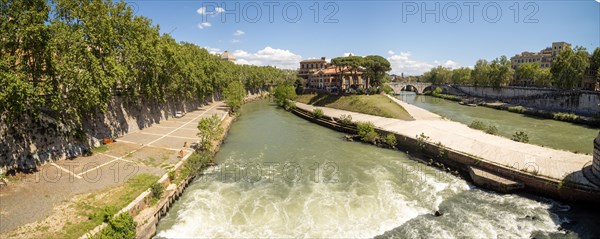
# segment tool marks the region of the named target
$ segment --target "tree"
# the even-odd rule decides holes
[[[558,55],[552,65],[550,71],[554,80],[555,85],[563,89],[574,89],[579,86],[579,84],[583,78],[586,71],[590,65],[589,60],[589,55],[585,48],[576,46],[574,50],[569,47],[565,47]]]
[[[429,82],[435,85],[436,84],[440,84],[449,83],[452,77],[452,71],[448,68],[442,66],[438,66],[433,68],[428,72],[424,73],[423,76],[424,81]]]
[[[464,67],[460,67],[462,68],[454,69],[452,72],[451,80],[452,84],[461,85],[470,83],[472,71],[470,68]]]
[[[246,95],[246,91],[242,82],[238,81],[234,81],[230,83],[227,86],[224,90],[225,101],[227,105],[231,108],[233,112],[237,111],[241,106]]]
[[[534,80],[534,84],[538,86],[545,86],[547,87],[552,85],[552,76],[549,68],[541,68],[536,72]]]
[[[296,98],[297,97],[294,86],[289,84],[279,84],[275,89],[273,95],[277,104],[281,107],[285,108],[286,110],[290,108],[293,103],[289,101],[292,100]]]
[[[364,75],[367,80],[367,85],[376,87],[381,85],[386,73],[391,70],[391,66],[389,61],[383,57],[376,55],[365,56],[362,62],[364,67],[365,67],[365,71]]]
[[[600,47],[599,47],[595,49],[590,59],[590,71],[595,77],[596,75],[596,80],[597,82],[600,81]]]
[[[481,59],[476,62],[476,63],[472,72],[471,77],[471,84],[475,85],[476,86],[487,86],[489,83],[489,77],[491,69],[490,65],[489,65],[488,61]]]
[[[201,149],[206,150],[212,150],[213,142],[223,133],[223,129],[220,125],[221,122],[217,114],[215,114],[210,117],[201,119],[198,123],[197,127],[199,131],[197,134],[200,138]]]
[[[540,69],[540,68],[539,64],[535,63],[526,63],[519,65],[516,71],[517,79],[522,80],[529,80],[534,81],[534,80]]]
[[[508,85],[514,74],[514,70],[512,69],[510,60],[508,60],[506,56],[502,56],[499,58],[494,59],[490,65],[490,69],[488,77],[490,80],[490,85],[496,87]]]

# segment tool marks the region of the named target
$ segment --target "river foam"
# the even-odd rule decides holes
[[[543,203],[515,195],[500,195],[478,189],[458,177],[417,162],[405,153],[377,148],[366,144],[344,141],[342,134],[308,123],[285,112],[262,106],[257,112],[250,111],[246,105],[239,120],[232,125],[231,132],[216,158],[219,167],[210,169],[205,176],[193,182],[184,194],[158,226],[157,238],[255,238],[259,237],[346,238],[361,238],[378,236],[404,238],[455,238],[459,237],[482,238],[529,237],[535,232],[554,233],[558,231],[557,218],[549,212],[550,203]],[[432,215],[438,210],[445,214],[439,217]]]

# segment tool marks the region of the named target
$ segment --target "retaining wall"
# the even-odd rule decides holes
[[[424,140],[420,140],[415,136],[410,136],[399,133],[376,129],[380,135],[385,135],[391,133],[395,135],[397,139],[397,148],[403,151],[418,155],[423,159],[431,159],[432,161],[441,163],[454,170],[456,170],[465,178],[475,183],[471,178],[468,171],[471,166],[486,171],[513,181],[521,183],[525,186],[523,191],[567,201],[585,203],[600,203],[600,192],[596,189],[583,185],[576,184],[567,180],[563,181],[532,174],[518,169],[509,167],[486,161],[475,156],[463,153],[429,141]],[[311,117],[309,112],[296,108],[292,112],[297,115],[314,123],[339,131],[347,133],[353,133],[357,131],[346,127],[342,127],[338,124],[331,121],[329,115],[319,119]],[[440,152],[443,152],[444,156],[439,158]]]

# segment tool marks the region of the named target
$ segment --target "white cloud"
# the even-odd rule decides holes
[[[346,57],[351,55],[355,56],[355,54],[353,53],[343,53],[343,57],[344,56]]]
[[[215,48],[207,46],[203,48],[205,48],[210,54],[220,54],[221,52],[222,51],[218,48]]]
[[[242,42],[238,39],[231,39],[230,42],[233,43],[237,43]]]
[[[237,58],[236,62],[239,64],[246,64],[264,66],[270,65],[285,69],[296,69],[302,59],[302,57],[288,50],[273,48],[268,46],[263,49],[258,51],[255,53],[251,53],[241,50],[237,50],[232,53]]]
[[[197,9],[197,13],[201,15],[204,15],[209,14],[213,15],[221,13],[225,11],[223,8],[219,7],[214,8],[214,10],[212,11],[207,11],[206,7],[201,7]]]
[[[451,60],[447,60],[443,65],[443,66],[448,67],[454,69],[458,68],[459,66],[459,64],[458,63]]]
[[[390,62],[392,69],[391,73],[399,75],[402,73],[406,75],[420,75],[434,67],[438,65],[449,67],[454,69],[460,67],[460,66],[456,61],[448,60],[443,63],[437,61],[433,61],[433,63],[429,63],[424,61],[420,61],[412,60],[410,52],[401,52],[398,54],[391,54],[391,56],[387,58]]]
[[[233,34],[235,36],[241,36],[245,34],[245,32],[240,30],[236,30]]]
[[[390,55],[394,55],[396,53],[394,51],[390,50],[389,49],[387,53]]]
[[[196,26],[200,29],[202,29],[207,28],[212,26],[212,24],[208,22],[203,22],[201,23],[200,23]]]

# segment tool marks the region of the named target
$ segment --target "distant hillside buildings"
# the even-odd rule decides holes
[[[354,69],[347,67],[340,67],[327,62],[325,56],[320,59],[316,59],[304,60],[300,62],[300,67],[298,71],[297,76],[306,80],[307,84],[306,83],[307,88],[314,89],[321,89],[331,91],[345,90],[363,88],[367,88],[366,82],[363,78],[364,69],[360,67]]]
[[[512,57],[511,58],[512,68],[516,71],[519,66],[528,63],[534,63],[539,64],[540,68],[551,68],[553,62],[561,51],[566,48],[571,47],[571,44],[566,42],[553,42],[551,46],[544,49],[538,52],[531,52],[525,51]],[[600,86],[596,82],[595,76],[590,73],[583,78],[580,83],[579,88],[586,90],[600,90]],[[530,86],[534,85],[533,79],[519,79],[515,76],[511,85],[520,86]]]
[[[563,49],[572,46],[568,43],[564,42],[553,42],[551,47],[547,47],[539,52],[531,52],[525,51],[512,57],[511,58],[512,67],[516,70],[518,66],[527,63],[538,63],[541,68],[550,68],[553,60],[555,59],[559,52]]]
[[[221,54],[220,58],[221,60],[226,61],[235,62],[236,59],[235,56],[227,51],[225,51]]]

